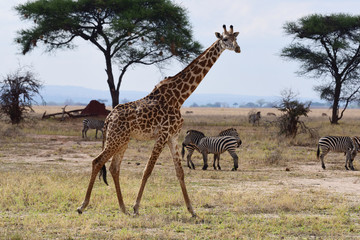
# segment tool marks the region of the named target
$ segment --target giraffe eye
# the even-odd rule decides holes
[[[225,38],[222,40],[226,42],[226,41],[229,39]]]

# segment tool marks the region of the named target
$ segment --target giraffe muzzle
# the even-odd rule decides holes
[[[235,49],[236,54],[237,53],[240,53],[241,51],[239,46],[238,45]]]

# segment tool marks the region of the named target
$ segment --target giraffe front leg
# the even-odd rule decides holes
[[[109,152],[105,151],[102,151],[99,156],[95,158],[92,162],[92,171],[89,183],[86,194],[85,198],[82,204],[77,210],[78,213],[81,214],[85,208],[86,208],[89,203],[92,190],[92,189],[98,173],[103,166],[108,160],[111,156]]]
[[[164,137],[160,137],[156,142],[153,149],[150,159],[148,161],[144,171],[143,174],[141,185],[137,196],[136,201],[133,207],[135,215],[139,215],[138,214],[140,203],[142,196],[147,180],[151,174],[157,160],[160,154],[161,153],[166,142],[166,138]]]
[[[180,157],[176,142],[177,142],[177,138],[176,137],[172,137],[168,142],[169,147],[173,158],[174,166],[175,164],[176,175],[179,181],[182,191],[186,206],[187,206],[187,210],[191,213],[192,217],[197,217],[197,216],[191,204],[190,199],[188,195],[184,179],[184,172],[182,168],[181,163]]]

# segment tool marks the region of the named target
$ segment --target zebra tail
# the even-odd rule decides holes
[[[317,158],[319,161],[320,151],[319,145],[318,143],[317,152]]]
[[[182,158],[183,161],[185,153],[185,148],[186,144],[182,143],[182,150],[181,152]]]

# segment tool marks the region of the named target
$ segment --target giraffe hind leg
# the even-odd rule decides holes
[[[108,161],[112,154],[111,152],[105,149],[92,161],[92,171],[90,179],[85,198],[82,204],[77,210],[78,213],[81,214],[85,208],[86,208],[89,203],[92,190],[94,183],[96,179],[97,175],[105,163]]]
[[[120,167],[124,154],[124,153],[127,148],[127,144],[124,144],[124,146],[120,148],[119,152],[118,152],[113,156],[109,170],[112,175],[115,186],[116,191],[119,205],[122,212],[126,214],[127,213],[126,210],[122,195],[120,185],[119,179],[120,171]]]

